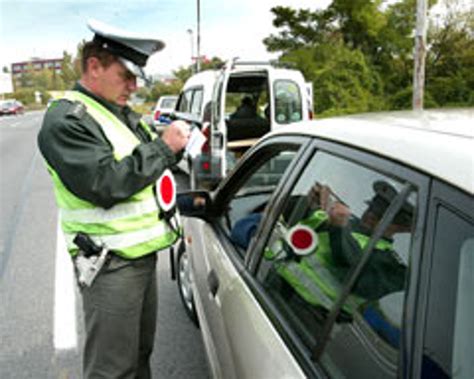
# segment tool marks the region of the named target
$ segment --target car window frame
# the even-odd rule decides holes
[[[427,331],[429,312],[429,301],[431,294],[430,280],[433,269],[434,260],[433,253],[436,240],[436,232],[438,213],[438,207],[443,207],[461,217],[463,217],[473,222],[473,217],[463,209],[468,209],[470,201],[472,205],[472,195],[469,194],[457,188],[438,179],[433,179],[432,183],[430,196],[428,200],[428,212],[426,220],[426,227],[423,244],[423,264],[420,264],[418,290],[411,300],[410,308],[414,308],[418,303],[418,313],[412,317],[412,323],[406,327],[411,329],[411,333],[412,339],[410,344],[407,344],[406,355],[413,358],[407,363],[406,372],[415,377],[420,377],[422,369],[422,363],[425,338]],[[451,353],[453,341],[451,339]]]
[[[246,153],[245,158],[240,159],[233,171],[219,185],[212,195],[213,199],[213,212],[209,222],[213,229],[220,243],[224,244],[226,254],[236,267],[239,272],[243,270],[247,263],[247,257],[251,250],[251,245],[248,249],[244,260],[236,247],[230,241],[228,235],[219,221],[226,209],[226,206],[238,190],[245,182],[261,165],[256,165],[255,161],[261,162],[270,156],[274,156],[271,152],[276,150],[281,151],[286,147],[295,147],[296,155],[268,201],[272,202],[274,197],[279,195],[281,187],[287,182],[287,178],[294,170],[295,162],[299,161],[298,157],[305,152],[311,142],[307,137],[302,137],[294,136],[290,138],[284,138],[278,137],[264,140],[253,147]],[[261,223],[265,223],[266,214]],[[242,176],[235,173],[242,172]]]
[[[300,150],[295,157],[299,157],[308,146],[309,138],[302,136],[293,136],[288,138],[276,136],[259,142],[246,152],[244,157],[240,159],[229,175],[224,178],[219,184],[214,194],[214,204],[216,208],[223,209],[223,207],[237,191],[234,189],[239,187],[255,172],[256,160],[260,163],[262,160],[271,155],[270,149],[282,151],[285,146],[300,146]],[[236,171],[241,171],[243,175],[236,175]],[[295,159],[291,164],[292,165],[299,159]],[[284,178],[288,177],[288,173],[285,173]],[[281,180],[277,188],[279,189],[281,185]]]
[[[291,172],[279,189],[279,194],[272,199],[271,211],[262,221],[262,225],[258,228],[254,242],[250,245],[244,269],[242,275],[249,289],[254,295],[257,301],[267,314],[291,351],[309,376],[326,376],[322,368],[312,358],[312,353],[304,346],[273,303],[256,277],[260,261],[263,257],[264,247],[268,240],[262,236],[269,236],[276,218],[282,211],[285,205],[285,201],[305,167],[316,152],[321,151],[342,158],[397,179],[409,182],[416,187],[418,197],[417,220],[413,230],[410,260],[410,276],[406,290],[405,308],[408,308],[408,300],[414,297],[418,289],[417,282],[412,280],[421,265],[422,243],[430,185],[430,178],[423,173],[404,165],[380,154],[365,151],[336,142],[315,138],[294,163]],[[403,359],[406,342],[411,340],[411,335],[402,336],[398,366],[402,371],[405,363]],[[404,333],[407,325],[404,318],[402,323]],[[414,316],[409,313],[407,320]]]

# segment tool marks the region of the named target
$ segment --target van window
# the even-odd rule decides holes
[[[203,96],[203,90],[200,88],[194,91],[192,99],[191,108],[191,113],[194,115],[201,115],[202,104]]]
[[[274,82],[275,104],[275,119],[278,124],[286,124],[302,120],[302,98],[300,90],[298,86],[294,81],[288,80],[278,80]]]
[[[416,193],[412,192],[383,234],[382,238],[372,241],[375,230],[391,203],[404,187],[404,183],[361,165],[323,152],[315,154],[291,192],[269,236],[257,276],[291,327],[311,352],[318,345],[325,347],[319,363],[329,377],[396,377],[408,266],[410,251],[411,233],[416,211]],[[320,337],[327,318],[344,289],[352,273],[364,254],[370,254],[349,295],[339,312],[328,341],[321,341]],[[373,242],[373,249],[367,251]]]
[[[203,94],[203,89],[200,87],[196,88],[191,88],[185,91],[181,96],[179,102],[178,108],[178,112],[189,113],[195,115],[199,115],[201,114]]]
[[[269,119],[264,115],[268,104],[268,92],[267,77],[266,73],[256,72],[250,72],[245,74],[231,75],[228,82],[225,98],[225,115],[227,130],[227,137],[228,141],[248,139],[261,137],[270,130],[270,124]]]
[[[190,112],[190,107],[192,99],[192,89],[189,89],[184,92],[181,96],[179,101],[178,110],[179,112],[188,113]]]

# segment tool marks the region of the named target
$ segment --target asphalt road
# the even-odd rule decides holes
[[[36,146],[36,139],[43,113],[33,112],[18,116],[5,116],[0,118],[0,346],[0,379],[45,378],[80,378],[81,356],[83,333],[80,297],[74,285],[71,268],[57,232],[57,214],[51,184]],[[201,334],[187,317],[181,305],[175,283],[170,280],[168,253],[162,252],[159,258],[158,270],[159,280],[159,300],[157,336],[152,364],[155,378],[208,378],[209,374]],[[184,181],[178,179],[178,185]]]

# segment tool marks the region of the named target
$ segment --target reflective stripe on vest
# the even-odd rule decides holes
[[[338,281],[326,267],[327,264],[320,254],[323,251],[330,251],[329,244],[329,237],[328,233],[319,233],[319,245],[315,252],[301,258],[300,263],[293,260],[284,260],[277,263],[277,271],[295,290],[299,295],[309,303],[316,306],[321,306],[327,309],[331,308],[335,300],[342,289],[343,285]],[[345,311],[350,312],[359,304],[364,300],[354,295],[350,295],[343,307]]]
[[[77,197],[65,187],[57,173],[50,166],[48,168],[53,180],[56,198],[60,212],[61,225],[64,233],[69,252],[73,255],[77,252],[77,248],[72,241],[78,232],[87,233],[97,244],[103,244],[125,258],[133,259],[170,246],[177,240],[177,234],[169,228],[168,224],[158,218],[159,210],[152,185],[150,185],[127,200],[116,205],[109,209],[104,209]],[[79,92],[70,91],[65,93],[64,99],[71,101],[78,101],[85,105],[87,112],[100,126],[112,146],[115,159],[119,161],[131,153],[140,142],[136,136],[116,117],[104,107],[91,98]],[[156,137],[146,128],[152,138]]]
[[[77,101],[83,104],[86,108],[88,114],[100,125],[102,130],[112,146],[114,151],[115,158],[119,160],[123,159],[125,156],[130,155],[136,146],[140,144],[139,140],[132,131],[113,114],[98,102],[84,94],[77,91],[66,91],[62,98],[73,102]],[[143,126],[154,140],[156,138],[156,134],[152,133],[148,126],[142,121],[140,121],[142,128]]]

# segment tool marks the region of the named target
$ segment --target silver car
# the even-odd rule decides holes
[[[366,378],[474,378],[474,327],[474,216],[473,109],[360,115],[299,123],[269,134],[250,150],[214,192],[196,191],[181,194],[179,202],[184,223],[184,241],[178,254],[179,290],[187,311],[201,328],[213,376],[219,378],[301,378],[305,377]]]

